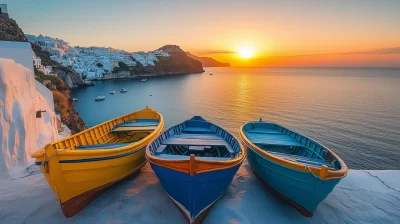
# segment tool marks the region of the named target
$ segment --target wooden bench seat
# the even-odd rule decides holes
[[[234,152],[232,147],[223,139],[210,139],[190,138],[182,138],[176,137],[180,135],[173,135],[162,142],[163,145],[167,145],[184,146],[225,146],[230,153]]]
[[[269,145],[286,146],[303,146],[301,143],[286,135],[276,134],[269,134],[255,133],[251,133],[247,132],[246,135],[249,140],[255,144]]]
[[[278,134],[282,135],[284,134],[279,131],[275,129],[259,128],[253,128],[255,129],[251,129],[246,132],[251,133],[267,134]]]
[[[90,150],[101,149],[105,149],[118,148],[126,146],[132,143],[121,143],[119,144],[103,144],[85,145],[79,146],[74,149],[77,150]]]
[[[301,163],[312,165],[318,167],[322,167],[320,166],[325,165],[331,168],[332,166],[328,161],[318,158],[313,158],[296,155],[278,152],[268,151],[270,153],[277,156],[282,158],[286,160],[289,160]]]

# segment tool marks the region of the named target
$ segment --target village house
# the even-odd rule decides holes
[[[40,58],[36,56],[36,55],[32,50],[33,58],[33,62],[34,66],[36,69],[40,69],[42,67],[41,63],[41,59]]]
[[[157,57],[169,57],[168,53],[161,50],[157,50],[148,52],[141,52],[129,53],[122,50],[102,47],[71,47],[66,41],[56,38],[40,35],[38,36],[26,34],[26,38],[32,43],[40,46],[45,51],[50,53],[50,59],[59,63],[66,67],[71,66],[81,77],[85,76],[88,80],[101,77],[119,67],[119,62],[122,62],[130,67],[136,66],[138,62],[145,66],[154,66],[156,61],[158,61]],[[38,70],[42,71],[45,74],[51,74],[52,72],[51,68],[44,67],[40,65],[38,59],[34,59],[34,63]],[[130,71],[125,71],[117,75],[120,77],[123,76],[130,76]]]
[[[0,4],[0,15],[4,16],[8,18],[9,18],[7,7],[7,4]]]

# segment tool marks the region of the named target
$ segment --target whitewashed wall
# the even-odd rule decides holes
[[[48,103],[48,97],[41,94],[38,90],[32,71],[10,59],[0,58],[0,153],[0,179],[17,178],[24,175],[26,168],[32,165],[35,161],[29,157],[33,152],[47,144],[57,139],[56,114],[55,116],[53,105]],[[36,110],[47,110],[42,114],[42,118],[36,118]]]

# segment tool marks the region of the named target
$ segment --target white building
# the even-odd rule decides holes
[[[41,62],[41,58],[38,58],[34,52],[32,50],[33,58],[33,62],[34,66],[36,69],[40,69],[42,67]]]
[[[70,47],[68,42],[59,39],[41,35],[37,36],[31,35],[26,35],[27,39],[31,42],[42,47],[42,49],[50,53],[51,54],[50,58],[64,66],[71,66],[78,74],[87,76],[89,79],[94,78],[101,77],[105,74],[113,71],[115,67],[119,67],[118,63],[122,62],[131,67],[136,66],[138,62],[145,66],[154,65],[158,61],[157,57],[169,57],[168,53],[161,50],[157,50],[148,52],[141,52],[129,53],[122,50],[102,47]]]
[[[144,66],[150,66],[148,65],[154,66],[156,61],[158,61],[157,56],[160,57],[168,57],[169,55],[168,53],[161,50],[157,50],[153,51],[150,51],[146,53],[142,51],[140,52],[138,52],[132,53],[132,57],[137,61],[141,63]]]
[[[8,13],[7,4],[0,4],[0,14],[4,16],[9,17]]]

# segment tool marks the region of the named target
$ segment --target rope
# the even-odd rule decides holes
[[[323,181],[325,180],[315,174],[311,169],[311,168],[306,165],[305,164],[305,168],[309,170],[313,176]]]

